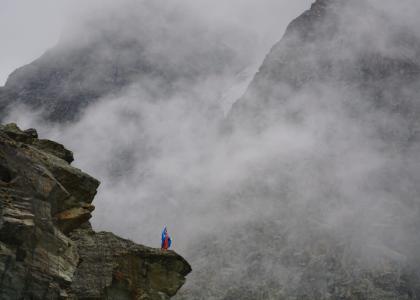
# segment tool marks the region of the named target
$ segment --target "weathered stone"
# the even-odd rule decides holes
[[[68,162],[69,163],[73,162],[74,158],[73,157],[73,153],[65,148],[63,145],[49,140],[39,139],[37,139],[33,141],[32,145],[38,149],[47,152]]]
[[[68,233],[75,229],[80,227],[84,223],[88,221],[91,217],[91,213],[94,209],[94,206],[90,204],[82,204],[82,206],[73,208],[59,213],[55,215],[55,220],[58,226],[63,233]]]
[[[35,135],[37,138],[37,132],[32,130],[26,131],[21,131],[18,126],[14,123],[8,123],[10,124],[3,125],[1,126],[1,130],[7,135],[11,138],[15,140],[20,142],[31,143]]]
[[[164,252],[138,245],[109,233],[94,233],[88,221],[94,208],[91,203],[100,182],[68,164],[71,159],[64,159],[70,152],[60,145],[49,141],[38,140],[35,130],[22,131],[14,124],[0,126],[0,299],[166,299],[175,294],[185,281],[185,277],[190,271],[190,267],[184,259],[173,252]]]
[[[73,281],[72,287],[78,299],[100,299],[104,298],[121,299],[167,299],[175,294],[185,281],[185,277],[191,270],[188,263],[174,252],[148,248],[118,237],[110,233],[105,232],[95,233],[90,230],[79,230],[71,232],[71,238],[77,242],[81,261]]]

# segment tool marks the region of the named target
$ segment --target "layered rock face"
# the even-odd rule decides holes
[[[99,184],[97,180],[70,165],[74,155],[61,145],[51,141],[38,139],[37,133],[33,128],[22,132],[14,123],[0,127],[0,299],[170,299],[185,282],[185,277],[191,270],[190,266],[182,257],[171,251],[164,252],[139,245],[106,232],[95,233],[88,222],[95,207],[91,204]]]

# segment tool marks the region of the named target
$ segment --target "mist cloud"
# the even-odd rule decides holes
[[[420,207],[418,202],[420,170],[418,163],[418,142],[407,144],[412,132],[412,121],[388,109],[378,109],[357,86],[343,86],[322,78],[299,89],[286,85],[274,87],[263,105],[282,104],[263,117],[264,125],[259,132],[236,129],[229,135],[222,134],[220,129],[230,105],[243,90],[252,74],[252,67],[264,46],[257,45],[244,56],[256,58],[245,69],[243,79],[235,72],[227,72],[220,76],[206,76],[193,87],[186,80],[168,94],[161,91],[161,82],[152,78],[136,81],[116,95],[104,97],[84,111],[79,121],[70,125],[51,125],[42,121],[42,116],[17,107],[8,118],[23,127],[36,127],[43,136],[59,141],[75,152],[76,165],[101,180],[102,184],[95,201],[96,209],[93,220],[94,228],[109,230],[143,243],[158,246],[158,232],[165,223],[173,236],[175,249],[186,255],[198,272],[188,284],[187,289],[200,284],[202,272],[215,273],[209,282],[208,291],[249,284],[249,290],[257,290],[258,285],[287,284],[295,271],[286,261],[304,259],[309,247],[323,258],[332,253],[344,253],[342,265],[352,265],[356,260],[373,269],[382,267],[384,261],[392,261],[402,265],[408,261],[417,263],[420,246],[418,231]],[[275,37],[286,20],[275,23],[280,9],[299,9],[299,2],[270,1],[266,4],[276,8],[273,19],[263,22],[269,12],[262,9],[255,11],[253,1],[235,1],[215,6],[202,0],[181,2],[196,20],[202,20],[207,25],[217,21],[209,38],[219,37],[224,42],[239,29],[248,36],[261,38],[263,45]],[[418,53],[401,51],[392,40],[396,32],[381,30],[390,19],[409,28],[418,23],[412,12],[420,7],[413,1],[409,1],[412,9],[385,1],[372,1],[368,3],[381,13],[371,20],[359,20],[351,6],[342,17],[340,33],[346,32],[351,35],[347,56],[350,61],[365,47],[391,57],[403,55],[417,60]],[[180,46],[179,51],[173,56],[175,65],[182,65],[191,50]],[[310,65],[317,64],[317,52],[302,59]],[[155,54],[170,55],[166,47],[152,49]],[[239,52],[244,41],[231,41],[231,47]],[[368,41],[375,47],[365,44],[367,31],[372,36],[372,27],[375,38]],[[254,28],[248,20],[257,18],[262,24]],[[180,0],[167,7],[169,12],[181,5]],[[200,249],[201,238],[208,242],[208,248]],[[270,38],[257,34],[263,30]],[[201,47],[191,42],[188,47]],[[344,57],[331,57],[338,61]],[[76,30],[72,38],[79,36]],[[253,120],[245,119],[252,125]]]

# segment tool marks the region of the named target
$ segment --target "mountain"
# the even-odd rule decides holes
[[[289,24],[284,36],[271,50],[243,96],[233,105],[226,122],[228,143],[233,144],[239,139],[245,139],[232,155],[232,160],[243,155],[248,161],[240,176],[248,175],[242,184],[231,185],[229,193],[224,196],[228,206],[245,213],[232,225],[204,238],[208,245],[205,250],[193,245],[187,255],[194,266],[194,275],[176,299],[416,299],[420,298],[419,281],[420,245],[418,232],[420,207],[418,181],[420,177],[419,165],[420,69],[420,39],[417,19],[407,11],[419,12],[419,5],[412,1],[397,4],[386,1],[316,0],[310,9]],[[256,147],[245,153],[240,147],[246,147],[254,143]],[[211,268],[202,259],[204,251]],[[243,206],[255,212],[250,214]],[[259,152],[261,157],[254,161]]]
[[[174,299],[418,299],[420,294],[420,219],[419,112],[420,37],[418,33],[420,6],[417,0],[316,0],[310,8],[289,25],[283,37],[271,50],[243,96],[236,101],[225,120],[207,113],[207,105],[216,102],[225,86],[217,81],[243,70],[247,55],[221,42],[219,38],[179,11],[174,13],[160,2],[149,1],[153,12],[163,9],[158,17],[143,10],[129,9],[119,17],[109,13],[105,18],[95,15],[73,35],[66,35],[41,63],[35,62],[17,71],[0,91],[1,106],[14,109],[20,104],[45,110],[40,120],[73,121],[70,125],[51,129],[53,134],[83,150],[85,165],[99,174],[103,184],[95,224],[145,239],[155,239],[155,229],[165,220],[177,234],[177,240],[194,271]],[[78,228],[69,237],[82,242],[81,253],[92,254],[86,246],[98,243],[114,244],[112,237],[99,235],[77,237]],[[72,155],[61,153],[58,147],[54,152],[69,161]],[[147,220],[143,228],[138,229],[138,219]],[[134,89],[133,93],[121,92],[128,86]],[[114,201],[118,195],[125,195],[121,202]],[[47,132],[51,124],[41,123]],[[122,241],[119,247],[132,248]],[[107,100],[92,106],[100,98]],[[220,127],[228,129],[220,134]]]
[[[115,96],[132,85],[143,88],[149,93],[153,94],[152,98],[168,98],[175,93],[184,93],[201,82],[241,71],[246,65],[245,56],[241,57],[236,50],[226,42],[228,34],[208,30],[205,24],[190,14],[185,7],[161,1],[125,1],[120,3],[118,8],[104,4],[102,9],[83,18],[63,32],[58,44],[33,62],[14,71],[9,77],[5,85],[0,91],[0,104],[3,117],[11,106],[25,105],[32,109],[41,109],[46,119],[58,122],[74,121],[86,107],[104,96]],[[248,42],[239,34],[235,36],[244,43]]]
[[[0,273],[0,299],[170,299],[185,282],[185,277],[191,270],[190,265],[181,257],[172,251],[163,251],[146,247],[118,237],[109,232],[93,232],[89,222],[94,207],[91,203],[96,193],[99,181],[68,164],[74,159],[72,153],[61,145],[49,140],[38,139],[37,132],[33,129],[22,131],[14,124],[0,126]]]
[[[415,19],[405,18],[401,11],[407,9],[408,2],[404,5],[387,7],[388,1],[362,0],[349,1],[339,0],[317,0],[312,7],[289,25],[283,38],[272,48],[249,87],[245,95],[237,101],[231,112],[231,118],[249,124],[250,118],[255,120],[251,126],[262,126],[268,116],[275,118],[283,113],[287,104],[303,94],[315,93],[316,97],[321,97],[324,91],[334,89],[343,96],[338,101],[356,102],[359,98],[373,109],[377,109],[408,118],[408,126],[417,133],[416,117],[420,111],[418,98],[420,69],[420,37],[414,25]],[[412,5],[411,10],[418,11],[417,5]]]

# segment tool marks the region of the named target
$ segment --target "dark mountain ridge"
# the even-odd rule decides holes
[[[72,28],[63,33],[59,43],[33,62],[14,71],[9,77],[5,85],[0,91],[0,103],[4,116],[9,106],[25,105],[33,109],[43,110],[43,115],[46,119],[57,122],[74,121],[86,107],[104,96],[115,95],[131,85],[136,85],[164,98],[176,92],[181,94],[196,84],[209,78],[238,72],[246,66],[245,57],[241,57],[233,48],[225,44],[226,37],[221,33],[209,32],[206,26],[184,11],[183,7],[175,7],[162,1],[150,2],[146,1],[132,2],[126,0],[120,9],[107,8],[96,14],[87,16]]]
[[[418,220],[420,208],[418,181],[420,177],[418,165],[420,100],[420,39],[415,19],[405,18],[406,10],[395,3],[389,7],[385,1],[366,0],[316,0],[311,8],[289,24],[284,36],[271,50],[243,96],[233,106],[228,116],[229,138],[233,141],[239,136],[250,136],[268,156],[250,172],[250,178],[231,194],[240,194],[240,203],[257,203],[273,213],[262,220],[245,220],[227,232],[221,231],[207,254],[213,266],[211,276],[204,264],[195,265],[196,274],[177,297],[181,299],[214,297],[218,299],[418,299],[420,294],[418,282],[419,248]],[[263,147],[278,139],[277,148],[265,151]],[[411,1],[413,11],[419,11],[419,5]],[[193,262],[201,260],[193,254],[189,257]],[[205,282],[212,282],[206,290],[202,288]]]
[[[362,99],[374,109],[384,110],[406,116],[414,123],[414,116],[420,112],[417,97],[419,90],[418,81],[420,77],[420,41],[417,30],[401,19],[396,19],[390,11],[380,11],[381,3],[377,1],[363,1],[317,0],[312,7],[289,25],[282,40],[272,48],[245,94],[233,107],[231,116],[245,119],[249,125],[248,117],[264,119],[267,113],[274,115],[282,109],[282,105],[303,91],[312,89],[315,94],[323,90],[322,85],[329,85],[337,90],[343,90],[354,92],[356,98]],[[343,97],[342,102],[347,98]]]

